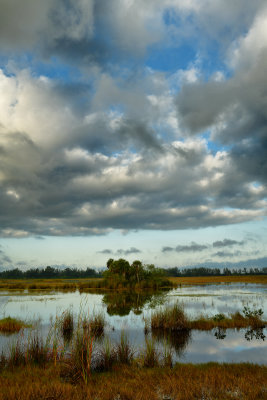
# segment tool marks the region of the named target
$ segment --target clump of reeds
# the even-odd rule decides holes
[[[69,378],[74,382],[75,382],[81,379],[87,384],[91,371],[91,364],[93,349],[94,338],[91,333],[89,327],[84,327],[78,326],[73,336],[71,347],[68,359],[66,359],[64,375]]]
[[[134,356],[134,352],[132,347],[126,334],[123,330],[121,333],[120,344],[119,342],[116,348],[117,358],[119,363],[128,364],[130,364],[132,361]]]
[[[44,365],[50,361],[52,353],[47,345],[37,332],[32,335],[30,334],[26,337],[20,335],[15,342],[10,345],[9,354],[5,361],[7,366],[12,367],[24,365],[30,365],[34,364],[39,365]]]
[[[111,370],[114,364],[117,363],[117,353],[115,347],[111,343],[109,339],[105,338],[104,342],[101,348],[95,353],[93,361],[93,368],[95,371],[102,372]]]
[[[164,309],[159,309],[152,313],[151,318],[151,330],[158,329],[176,331],[186,330],[189,329],[189,322],[187,317],[181,304],[176,303],[172,306],[167,307]]]
[[[0,320],[0,332],[9,334],[18,332],[22,329],[25,328],[30,327],[30,325],[21,320],[9,317],[7,317],[5,318]]]
[[[143,367],[148,368],[153,368],[159,366],[159,357],[158,353],[156,349],[155,343],[153,339],[149,339],[147,337],[145,341],[146,345],[145,348],[141,354]]]
[[[165,339],[164,341],[164,345],[163,354],[162,363],[164,367],[170,367],[170,369],[173,365],[173,360],[172,356],[171,345],[169,341]]]
[[[86,329],[90,328],[90,332],[92,336],[98,337],[102,336],[104,332],[104,328],[106,323],[104,314],[102,313],[96,313],[91,316],[91,317],[83,319],[83,327]]]
[[[74,323],[73,312],[70,310],[66,310],[62,315],[61,319],[60,320],[60,330],[63,337],[66,341],[70,341],[71,338],[73,334],[74,328]]]

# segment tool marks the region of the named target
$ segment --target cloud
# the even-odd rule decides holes
[[[175,250],[175,248],[167,246],[166,246],[162,248],[162,252],[164,253],[167,252],[171,252]]]
[[[234,70],[230,78],[219,81],[211,79],[207,82],[201,81],[191,84],[185,84],[177,97],[176,102],[181,125],[186,129],[189,135],[198,134],[208,129],[211,131],[211,139],[219,145],[228,146],[228,161],[229,167],[232,171],[232,176],[239,176],[239,185],[244,188],[253,182],[266,184],[267,174],[266,162],[267,154],[265,92],[266,88],[267,52],[267,34],[263,28],[267,19],[267,12],[263,10],[261,14],[257,15],[247,34],[241,36],[235,47],[229,51],[229,58],[235,58]]]
[[[190,242],[192,243],[188,245],[178,245],[175,247],[169,247],[167,246],[162,248],[162,252],[167,252],[176,251],[177,253],[184,252],[197,252],[202,251],[209,248],[207,247],[209,246],[200,244],[194,242]]]
[[[103,254],[107,255],[108,254],[112,254],[113,252],[113,251],[109,249],[105,249],[97,252],[100,254]]]
[[[223,258],[228,257],[233,257],[240,256],[242,253],[239,251],[232,252],[224,251],[220,251],[215,253],[214,252],[213,257],[219,257]]]
[[[12,262],[11,258],[8,256],[6,254],[2,248],[1,248],[2,246],[0,245],[0,264],[2,264],[6,265],[6,264],[10,265]],[[3,265],[2,266],[3,268]]]
[[[20,238],[31,236],[102,235],[114,229],[129,231],[138,229],[155,230],[189,229],[238,223],[259,219],[266,215],[266,181],[267,173],[265,96],[267,55],[264,43],[253,49],[251,45],[266,17],[262,7],[265,2],[237,2],[226,9],[223,1],[192,1],[154,0],[129,2],[125,0],[96,1],[86,0],[26,1],[3,0],[0,19],[0,48],[6,53],[32,52],[33,64],[46,60],[44,69],[59,64],[62,69],[58,80],[53,69],[50,78],[10,63],[0,71],[0,236]],[[172,75],[143,66],[144,61],[155,44],[173,46],[180,28],[191,21],[197,30],[202,26],[205,37],[214,35],[218,41],[224,27],[232,26],[228,36],[223,45],[225,54],[235,59],[229,78],[201,80],[201,64],[188,66]],[[175,252],[205,251],[206,246],[194,244],[186,246],[176,246]],[[214,152],[209,139],[197,136],[205,129],[210,129],[212,139],[220,150]],[[120,62],[129,58],[136,63],[134,69]],[[76,64],[75,74],[69,73],[73,60]],[[177,78],[178,82],[174,91],[171,85]],[[190,39],[195,36],[190,25]],[[214,17],[215,24],[207,24]],[[254,61],[248,65],[251,54]],[[238,39],[232,47],[233,37]],[[164,252],[173,251],[166,247]]]
[[[123,255],[128,256],[128,255],[141,253],[141,250],[138,249],[134,247],[132,247],[130,248],[125,250],[121,249],[119,249],[115,252],[119,255]]]
[[[225,239],[222,241],[217,241],[213,242],[213,247],[226,247],[236,245],[244,245],[245,243],[245,241],[238,241],[230,239]]]

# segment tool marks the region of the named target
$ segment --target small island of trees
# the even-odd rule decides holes
[[[107,270],[103,272],[103,286],[112,289],[133,288],[138,289],[151,288],[155,289],[165,287],[169,287],[173,285],[166,276],[166,271],[160,268],[156,268],[153,264],[143,265],[141,261],[136,260],[131,264],[126,260],[121,258],[117,260],[111,259],[107,260]]]

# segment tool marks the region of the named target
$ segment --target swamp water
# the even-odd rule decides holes
[[[169,335],[167,340],[162,336],[144,332],[145,320],[150,318],[151,312],[161,307],[179,302],[183,304],[185,312],[189,317],[210,316],[221,313],[228,314],[243,310],[244,306],[254,309],[261,308],[264,312],[263,319],[267,321],[267,285],[249,284],[214,284],[194,286],[182,286],[167,292],[155,293],[125,293],[109,292],[102,294],[71,292],[0,292],[0,319],[9,316],[28,321],[38,321],[38,330],[45,338],[48,334],[51,325],[55,319],[68,309],[72,311],[76,319],[82,314],[90,316],[94,314],[102,313],[106,319],[105,334],[114,342],[119,342],[122,331],[126,333],[133,347],[137,352],[143,347],[147,338],[154,340],[159,351],[163,352],[166,347],[170,348],[174,361],[183,362],[202,363],[211,361],[220,362],[251,362],[261,364],[267,364],[267,329],[253,331],[249,329],[229,329],[225,330],[217,329],[210,331],[194,331]],[[16,341],[19,334],[8,335],[0,335],[0,352],[8,352],[11,343]]]

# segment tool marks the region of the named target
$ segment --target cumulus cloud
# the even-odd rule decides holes
[[[54,56],[68,67],[75,62],[78,76],[67,80],[35,74],[30,70],[6,65],[0,72],[0,236],[21,238],[30,236],[101,235],[115,229],[183,229],[232,224],[260,218],[266,214],[266,103],[265,99],[266,75],[266,50],[263,44],[252,51],[251,43],[265,20],[262,1],[247,2],[243,12],[240,1],[226,9],[222,1],[165,1],[87,0],[26,1],[3,0],[1,5],[0,28],[0,48],[4,52],[32,51],[39,62],[44,58],[53,65]],[[216,34],[218,39],[228,19],[232,29],[228,41],[239,35],[235,46],[224,44],[235,60],[231,77],[202,81],[199,69],[193,66],[172,75],[142,67],[136,60],[143,57],[155,43],[159,44],[168,37],[175,38],[179,24],[174,24],[179,13],[181,22],[191,16],[195,27],[202,27],[206,35]],[[206,245],[193,244],[172,249],[165,247],[162,251],[193,252],[205,250]],[[215,152],[210,150],[210,141],[195,135],[210,128],[212,140],[224,148]],[[126,56],[138,64],[133,71],[120,61]],[[179,82],[177,97],[169,86],[176,78]],[[256,54],[252,65],[246,62],[250,55]],[[207,25],[212,15],[219,24]],[[241,21],[238,26],[234,27],[235,21]]]

